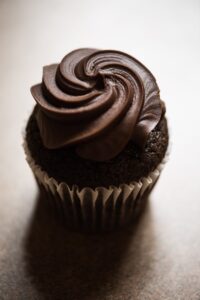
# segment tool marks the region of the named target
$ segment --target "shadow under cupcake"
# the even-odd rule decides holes
[[[26,274],[31,281],[34,291],[33,296],[29,295],[30,300],[38,296],[38,299],[55,299],[86,300],[93,299],[97,300],[102,299],[131,299],[138,295],[139,291],[143,292],[144,284],[148,284],[151,279],[149,272],[155,260],[154,253],[157,246],[154,224],[152,217],[151,207],[147,205],[144,212],[134,226],[127,226],[122,230],[116,231],[111,233],[95,234],[83,234],[66,229],[51,215],[52,211],[49,206],[49,202],[40,194],[36,200],[36,204],[24,241],[24,259]]]

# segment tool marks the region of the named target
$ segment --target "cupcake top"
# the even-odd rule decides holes
[[[134,58],[122,52],[111,50],[101,50],[85,48],[73,51],[65,56],[60,64],[53,64],[44,67],[42,83],[36,85],[31,88],[31,92],[37,103],[36,118],[42,140],[45,147],[51,149],[57,149],[67,147],[74,145],[78,155],[89,160],[102,161],[108,160],[116,156],[123,150],[130,140],[133,140],[139,147],[144,148],[149,134],[156,126],[164,116],[165,110],[164,103],[161,101],[158,87],[155,78],[147,68]]]

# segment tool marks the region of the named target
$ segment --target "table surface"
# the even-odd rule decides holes
[[[200,32],[200,4],[198,0],[156,1],[88,1],[38,1],[11,1],[1,0],[0,5],[0,177],[0,300],[85,299],[117,299],[121,300],[136,299],[163,299],[200,300],[200,194],[199,176],[200,158],[199,104]],[[93,47],[118,49],[130,53],[147,65],[156,77],[161,90],[161,97],[165,100],[171,129],[172,150],[170,158],[156,187],[150,197],[147,208],[137,224],[122,231],[104,235],[84,235],[69,232],[56,222],[46,211],[38,193],[35,181],[24,157],[22,146],[22,132],[34,103],[29,90],[31,86],[41,80],[43,65],[58,62],[69,51],[77,47]]]

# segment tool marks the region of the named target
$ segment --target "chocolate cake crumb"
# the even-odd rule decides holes
[[[77,155],[74,147],[63,149],[50,150],[44,147],[41,138],[34,114],[33,112],[29,119],[26,129],[26,140],[32,156],[35,161],[43,170],[47,172],[49,176],[54,178],[59,182],[65,181],[70,187],[73,185],[77,185],[81,188],[86,187],[90,187],[94,188],[100,186],[108,187],[112,185],[118,186],[123,183],[127,183],[128,184],[133,181],[138,180],[142,177],[147,175],[157,167],[164,157],[168,144],[168,135],[167,122],[165,118],[158,124],[154,130],[150,133],[144,150],[139,149],[134,143],[133,141],[130,141],[122,152],[114,158],[104,162],[97,162],[84,159]]]

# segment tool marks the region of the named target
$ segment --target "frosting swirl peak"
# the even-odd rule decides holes
[[[153,76],[150,71],[134,58],[122,52],[110,50],[101,50],[85,48],[73,51],[64,57],[60,64],[54,64],[43,67],[43,78],[42,83],[36,85],[31,88],[31,92],[37,103],[36,118],[44,146],[50,149],[55,149],[75,145],[77,153],[82,157],[92,160],[101,161],[111,159],[121,152],[132,138],[139,147],[144,147],[149,133],[153,130],[160,120],[165,111],[164,104],[160,99],[159,89]]]

